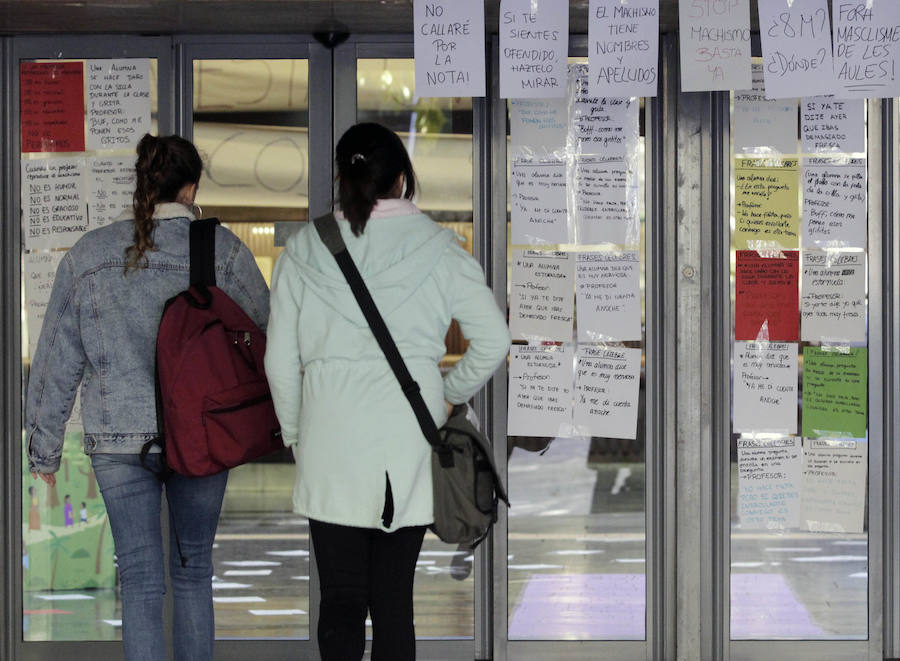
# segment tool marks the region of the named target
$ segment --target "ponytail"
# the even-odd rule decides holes
[[[350,223],[354,235],[358,236],[362,234],[377,200],[390,194],[400,174],[405,175],[405,199],[411,199],[415,196],[416,178],[408,153],[398,135],[385,127],[375,123],[361,123],[350,128],[340,139],[336,148],[336,162],[338,173],[338,192],[341,211]]]
[[[198,183],[202,172],[202,161],[196,149],[192,143],[178,136],[156,137],[146,133],[137,146],[137,160],[135,166],[135,189],[133,197],[134,223],[134,243],[126,249],[127,262],[125,272],[142,267],[146,252],[155,249],[152,236],[155,225],[153,215],[157,204],[174,201],[184,185]]]

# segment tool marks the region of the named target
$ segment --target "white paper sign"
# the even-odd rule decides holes
[[[832,57],[829,14],[826,0],[805,0],[791,3],[784,0],[758,0],[760,30],[766,85],[766,97],[771,99],[828,94],[833,91]]]
[[[24,270],[29,356],[33,359],[53,285],[58,265],[66,253],[61,250],[51,252],[32,252],[24,254]]]
[[[801,99],[801,142],[802,152],[807,154],[824,153],[861,153],[865,151],[865,102],[861,100],[841,100],[828,97],[810,97]]]
[[[574,415],[575,433],[579,435],[627,439],[636,439],[639,398],[641,349],[627,348],[605,348],[580,345],[577,352]]]
[[[801,522],[801,487],[802,465],[801,438],[797,437],[764,438],[742,437],[737,440],[738,458],[739,511],[740,529],[757,529],[782,530],[799,527]]]
[[[85,161],[81,156],[21,161],[21,195],[23,211],[26,251],[71,247],[88,229],[84,188]]]
[[[87,149],[129,149],[134,147],[151,128],[150,77],[149,59],[103,59],[105,60],[86,60],[87,96]]]
[[[570,68],[570,84],[571,115],[569,135],[569,152],[578,155],[599,155],[606,159],[634,157],[639,141],[639,99],[630,97],[624,98],[598,97],[589,94],[588,87],[589,76],[587,64],[572,64]]]
[[[600,97],[655,97],[657,93],[658,65],[659,19],[658,0],[590,0],[588,32],[590,87],[592,95]]]
[[[87,159],[87,173],[89,190],[88,211],[91,230],[108,224],[125,211],[133,208],[133,198],[135,183],[134,157],[96,157]]]
[[[733,131],[734,151],[736,155],[753,155],[796,154],[798,149],[798,132],[797,121],[798,99],[765,99],[762,65],[753,64],[752,70],[753,87],[749,90],[735,91],[734,96]]]
[[[573,338],[574,295],[574,262],[572,253],[553,251],[526,251],[515,249],[512,256],[510,291],[510,329],[513,339],[521,339],[571,342]]]
[[[801,296],[801,340],[813,342],[844,343],[866,341],[866,256],[864,252],[834,252],[804,251]]]
[[[518,160],[511,163],[510,182],[511,227],[511,240],[513,244],[564,244],[572,242],[572,232],[567,219],[566,180],[566,161],[540,162]]]
[[[867,176],[865,159],[803,159],[803,201],[802,216],[804,245],[835,248],[850,247],[865,247],[867,243]]]
[[[751,36],[749,0],[694,0],[690,2],[683,1],[679,3],[679,23],[681,79],[683,92],[696,91],[746,89],[751,88]]]
[[[566,87],[568,44],[568,3],[551,0],[501,0],[499,21],[500,37],[500,98],[553,98],[566,96]]]
[[[586,157],[572,160],[574,186],[570,188],[569,208],[576,225],[578,245],[614,244],[621,246],[636,246],[640,240],[639,215],[639,182],[636,170],[630,168],[624,159],[604,160],[597,158]]]
[[[480,0],[414,0],[414,26],[415,80],[417,97],[479,97],[485,95],[484,3]]]
[[[900,56],[900,4],[894,0],[856,1],[834,0],[832,4],[834,25],[833,38],[835,93],[842,98],[879,98],[900,96],[900,68],[897,61]]]
[[[566,157],[566,149],[568,129],[568,107],[565,99],[513,99],[509,101],[510,123],[510,160],[522,159],[547,158],[562,160]]]
[[[867,479],[868,443],[863,440],[852,440],[806,439],[803,460],[802,517],[808,530],[816,532],[864,533],[864,516]]]
[[[746,342],[735,341],[734,346],[733,363],[734,367],[733,388],[733,430],[737,433],[771,432],[778,433],[797,433],[797,415],[798,345],[794,343]]]
[[[578,341],[585,342],[641,340],[640,256],[637,251],[620,252],[577,252],[576,273],[576,290]]]
[[[530,346],[512,345],[510,353],[510,367],[508,405],[508,425],[507,434],[511,436],[571,436],[574,349],[572,345],[554,346]]]

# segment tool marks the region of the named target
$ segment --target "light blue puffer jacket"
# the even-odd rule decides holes
[[[286,445],[292,445],[298,465],[293,500],[296,512],[324,522],[387,530],[432,523],[430,450],[411,409],[332,255],[310,224],[293,235],[274,269],[266,357],[266,369]],[[459,404],[469,399],[490,377],[506,355],[510,341],[509,331],[478,264],[459,244],[454,233],[439,226],[406,200],[380,200],[361,237],[354,237],[347,221],[338,215],[342,235],[438,426],[446,420],[444,400]],[[470,343],[462,359],[443,379],[437,365],[445,352],[444,339],[451,320],[456,318]],[[382,520],[389,482],[395,515],[387,526]]]

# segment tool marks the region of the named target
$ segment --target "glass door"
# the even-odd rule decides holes
[[[378,122],[399,134],[409,152],[417,178],[416,205],[434,220],[455,232],[461,245],[471,253],[475,250],[483,217],[479,206],[483,192],[475,176],[482,166],[477,157],[480,143],[485,137],[479,126],[484,108],[483,99],[461,98],[417,98],[415,86],[415,69],[412,42],[400,43],[393,39],[352,39],[335,50],[335,142],[354,122]],[[483,589],[485,578],[483,571],[486,543],[475,550],[464,546],[449,546],[427,532],[416,569],[414,603],[418,655],[428,658],[471,658],[482,632],[483,601],[476,598],[477,591]],[[446,336],[446,353],[441,363],[441,369],[448,369],[458,361],[467,344],[455,322]]]
[[[287,236],[316,209],[328,205],[330,164],[330,54],[315,43],[258,38],[247,39],[189,38],[180,43],[183,83],[182,119],[185,134],[191,137],[204,157],[204,169],[196,200],[203,217],[216,217],[250,248],[267,282]],[[217,640],[229,640],[228,650],[255,641],[274,654],[289,649],[314,650],[310,617],[317,602],[317,582],[306,519],[292,513],[292,498],[295,470],[292,454],[287,450],[235,468],[230,473],[214,548],[214,602]]]
[[[110,38],[102,46],[90,40],[74,39],[31,39],[14,41],[12,51],[12,144],[5,146],[13,153],[11,204],[19,223],[11,233],[19,250],[19,284],[9,299],[20,303],[21,377],[14,390],[20,397],[24,391],[58,264],[81,234],[112,222],[122,210],[130,207],[135,144],[144,133],[171,133],[172,109],[167,100],[173,98],[169,40],[148,38]],[[17,451],[20,514],[9,544],[18,550],[16,568],[20,626],[17,639],[28,644],[33,652],[52,655],[65,648],[75,655],[90,649],[81,642],[121,639],[121,604],[118,597],[115,560],[107,516],[90,463],[83,451],[84,439],[77,397],[66,430],[60,467],[54,487],[30,477],[22,431]]]
[[[660,337],[662,325],[663,217],[659,152],[664,118],[656,98],[604,99],[587,94],[586,39],[570,36],[568,95],[562,99],[499,99],[495,75],[493,122],[492,286],[508,307],[513,342],[508,369],[492,386],[495,438],[506,438],[506,444],[495,444],[495,458],[505,462],[512,508],[502,516],[495,541],[494,659],[546,659],[575,658],[646,659],[664,654],[662,540],[663,461],[669,436],[660,430],[663,367]],[[592,149],[590,137],[594,120],[616,132],[618,148]],[[536,138],[532,126],[563,127],[562,134]],[[560,232],[542,229],[554,219],[562,219]]]

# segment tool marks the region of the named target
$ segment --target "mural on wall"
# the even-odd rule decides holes
[[[114,587],[116,574],[113,558],[113,541],[106,512],[89,459],[82,450],[82,431],[67,431],[56,485],[52,486],[31,477],[25,457],[22,464],[23,582],[25,591],[50,590],[68,590]]]

